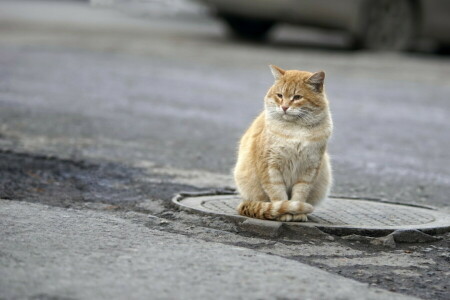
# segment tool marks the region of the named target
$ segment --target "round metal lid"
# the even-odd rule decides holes
[[[450,215],[438,211],[432,208],[364,199],[357,199],[336,197],[324,200],[308,217],[309,222],[286,222],[285,224],[289,226],[313,226],[328,231],[332,231],[348,233],[375,232],[384,232],[398,230],[412,229],[421,230],[427,232],[443,232],[450,231]],[[209,195],[205,196],[200,196],[174,197],[173,202],[183,208],[204,214],[226,216],[238,220],[244,220],[249,218],[237,214],[236,208],[241,200],[238,195]]]

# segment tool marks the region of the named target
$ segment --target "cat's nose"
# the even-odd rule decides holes
[[[289,107],[290,106],[281,106],[281,108],[282,108],[285,113]]]

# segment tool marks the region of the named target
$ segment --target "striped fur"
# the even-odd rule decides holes
[[[279,220],[282,215],[289,214],[294,215],[307,214],[313,212],[313,206],[307,203],[296,201],[285,201],[271,202],[249,201],[242,201],[237,208],[238,213],[244,216],[261,219],[272,220]]]

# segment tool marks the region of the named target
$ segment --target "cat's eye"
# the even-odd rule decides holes
[[[293,100],[296,101],[294,100],[299,100],[304,97],[300,95],[294,95]]]
[[[282,94],[278,94],[276,95],[280,98],[282,98]]]

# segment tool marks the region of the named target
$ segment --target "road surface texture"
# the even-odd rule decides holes
[[[169,203],[172,196],[179,191],[200,191],[234,186],[230,174],[239,137],[262,108],[262,98],[273,81],[267,64],[276,64],[282,67],[326,72],[326,88],[334,118],[335,130],[330,146],[335,176],[333,195],[364,197],[431,206],[450,213],[448,201],[450,182],[449,161],[450,57],[425,54],[386,54],[347,51],[337,38],[326,33],[281,28],[266,46],[228,40],[221,24],[188,5],[173,10],[163,5],[148,6],[147,15],[123,4],[119,9],[94,8],[83,2],[1,1],[0,6],[0,271],[0,298],[74,299],[101,298],[172,298],[195,299],[213,297],[228,299],[401,299],[413,296],[425,299],[449,299],[448,279],[450,275],[449,235],[439,235],[440,240],[432,243],[404,243],[391,247],[370,244],[363,238],[346,238],[324,234],[307,234],[300,239],[265,238],[244,232],[237,225],[219,218],[200,216],[177,210]]]

